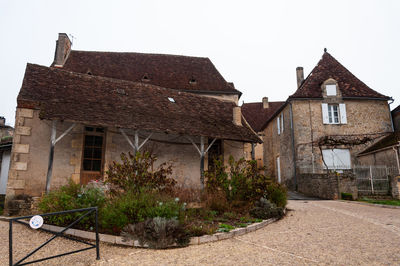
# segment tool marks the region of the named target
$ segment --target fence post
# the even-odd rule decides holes
[[[9,220],[9,264],[10,266],[13,265],[12,246],[13,246],[12,239],[12,220]]]
[[[373,178],[372,170],[372,166],[370,166],[370,176],[371,190],[372,194],[374,194]]]

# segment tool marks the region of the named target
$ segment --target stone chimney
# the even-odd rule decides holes
[[[0,127],[3,126],[5,126],[5,117],[1,116],[0,117]]]
[[[268,97],[263,97],[262,100],[264,110],[265,109],[269,108],[269,106]]]
[[[304,76],[303,67],[298,67],[296,68],[297,84],[298,88],[300,87],[304,79]]]
[[[237,106],[233,108],[233,124],[237,126],[242,126],[241,119],[241,107]]]
[[[58,39],[56,42],[56,47],[53,65],[56,67],[62,67],[64,64],[68,56],[71,49],[72,44],[69,38],[66,33],[59,33]]]

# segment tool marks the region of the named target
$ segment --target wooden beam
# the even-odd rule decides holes
[[[202,135],[200,138],[200,172],[201,176],[200,177],[201,185],[201,189],[204,190],[204,185],[205,187],[204,180],[204,159],[205,155],[204,148],[204,138]]]
[[[119,128],[120,131],[124,137],[133,149],[136,154],[136,148],[135,146],[126,134],[122,128]]]
[[[49,157],[47,174],[46,181],[46,186],[45,190],[46,194],[50,191],[50,185],[52,174],[53,165],[54,153],[54,148],[56,141],[56,120],[53,120],[52,123],[51,133],[50,144],[50,148]]]
[[[76,124],[74,122],[69,128],[56,139],[55,138],[55,143],[53,144],[55,144],[65,136],[74,128]]]
[[[254,160],[255,160],[255,144],[253,143],[251,143],[251,159]]]
[[[150,139],[153,134],[153,132],[151,132],[147,138],[142,142],[143,143],[139,145],[138,150],[140,150],[143,145]]]

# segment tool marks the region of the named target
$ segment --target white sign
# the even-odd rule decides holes
[[[31,218],[29,223],[31,228],[36,229],[40,228],[43,224],[43,219],[40,215],[36,215]]]

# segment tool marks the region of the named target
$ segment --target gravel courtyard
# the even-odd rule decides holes
[[[232,239],[179,249],[161,250],[153,250],[119,247],[101,243],[101,261],[95,261],[95,250],[86,251],[81,253],[51,260],[39,264],[42,265],[169,265],[173,264],[184,265],[270,265],[274,264],[297,265],[313,264],[322,265],[326,264],[355,265],[400,265],[400,209],[393,209],[334,201],[294,200],[290,200],[288,206],[291,210],[284,219],[257,231]],[[14,226],[14,258],[20,258],[49,237],[47,234],[30,230],[23,226]],[[38,254],[47,256],[71,250],[81,245],[64,239],[57,239]],[[0,265],[8,265],[8,223],[0,220],[0,236],[4,243],[0,248]]]

